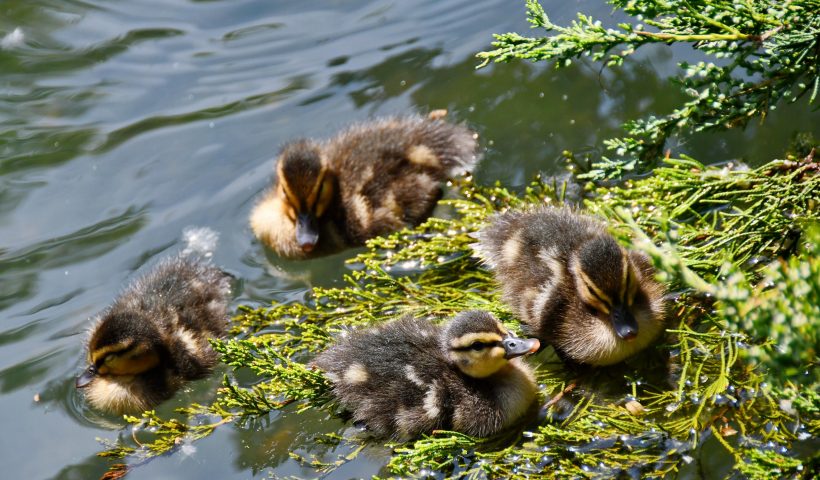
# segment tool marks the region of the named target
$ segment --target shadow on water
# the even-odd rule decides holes
[[[407,47],[368,68],[353,71],[344,70],[333,75],[329,86],[304,102],[310,104],[341,94],[346,95],[357,108],[377,112],[394,99],[407,96],[420,112],[447,107],[452,118],[464,120],[479,132],[485,156],[478,170],[478,180],[495,181],[519,186],[528,182],[532,175],[540,171],[555,172],[560,169],[561,152],[567,149],[578,151],[597,151],[599,139],[621,134],[620,124],[629,118],[666,111],[682,98],[676,87],[658,77],[647,63],[630,62],[625,69],[603,73],[581,62],[561,71],[520,62],[476,70],[476,59],[468,57],[456,63],[441,65],[444,52],[440,49],[415,46],[408,40]],[[669,62],[669,53],[659,49],[654,53],[653,62]],[[342,57],[334,65],[344,66],[345,61]]]
[[[421,112],[437,108],[449,108],[453,117],[465,120],[480,133],[482,145],[486,150],[477,174],[480,181],[500,180],[504,184],[519,186],[526,184],[533,175],[542,171],[554,173],[561,169],[562,152],[566,150],[591,155],[594,160],[608,154],[601,140],[625,135],[621,125],[630,120],[668,113],[688,99],[673,82],[657,74],[657,67],[673,64],[677,61],[669,50],[663,47],[647,48],[639,60],[628,59],[624,68],[603,70],[598,66],[581,61],[561,70],[522,62],[491,66],[476,71],[476,59],[469,57],[455,64],[438,67],[443,52],[439,49],[415,47],[402,51],[369,68],[338,73],[333,76],[330,89],[343,91],[357,107],[375,112],[392,99],[407,95]],[[745,131],[694,134],[669,140],[675,154],[687,154],[708,162],[739,158],[756,165],[783,155],[782,148],[796,131],[806,128],[818,129],[811,108],[800,105],[787,105],[769,117],[765,125],[752,125]],[[316,101],[331,96],[329,91],[315,96]]]

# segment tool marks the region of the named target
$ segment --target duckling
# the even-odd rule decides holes
[[[353,126],[326,142],[303,139],[287,143],[280,153],[277,164],[277,182],[262,198],[253,209],[249,220],[255,236],[281,256],[288,258],[310,258],[361,245],[368,239],[418,224],[430,216],[441,194],[441,183],[448,178],[471,170],[476,161],[476,135],[464,126],[441,121],[442,114],[438,110],[426,118],[417,116],[383,118]]]
[[[580,364],[602,366],[618,363],[648,346],[664,329],[663,288],[654,278],[654,271],[648,259],[641,253],[624,249],[615,240],[600,221],[564,208],[543,207],[529,212],[510,211],[496,215],[478,235],[477,253],[493,271],[502,288],[502,296],[527,327],[526,331],[552,346],[563,359]]]
[[[82,390],[89,403],[95,408],[116,414],[133,413],[146,410],[170,398],[185,382],[206,376],[217,362],[217,355],[210,346],[207,338],[220,337],[226,333],[230,290],[230,276],[208,263],[192,256],[181,254],[160,262],[154,269],[131,285],[96,319],[87,342],[87,368],[76,380],[76,387]]]
[[[343,408],[352,412],[354,421],[362,423],[377,437],[404,441],[436,429],[449,429],[480,437],[490,436],[516,423],[530,408],[536,396],[533,371],[517,357],[539,350],[539,340],[515,338],[488,312],[466,310],[442,327],[425,320],[406,316],[380,326],[349,334],[316,358],[313,364],[323,371],[333,385],[333,392]]]

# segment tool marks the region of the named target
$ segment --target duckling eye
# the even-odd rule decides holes
[[[476,351],[481,350],[485,348],[485,344],[484,343],[479,341],[474,341],[468,348]]]

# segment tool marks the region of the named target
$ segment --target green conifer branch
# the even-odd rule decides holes
[[[629,136],[607,140],[603,143],[615,154],[614,158],[601,157],[584,177],[599,180],[648,171],[659,161],[670,136],[695,132],[743,127],[753,118],[764,120],[769,112],[783,102],[795,102],[806,96],[808,103],[815,103],[820,85],[820,0],[793,0],[786,2],[774,2],[770,0],[706,0],[695,2],[684,0],[609,0],[612,4],[637,20],[638,24],[622,23],[617,29],[604,27],[601,22],[581,13],[567,28],[553,24],[537,0],[527,0],[528,19],[534,28],[543,29],[543,37],[526,37],[516,33],[495,34],[494,50],[478,53],[481,68],[491,62],[505,62],[515,59],[554,62],[557,67],[565,67],[582,56],[610,67],[618,67],[639,48],[648,44],[686,43],[715,59],[732,58],[727,64],[700,62],[693,65],[681,62],[682,75],[674,79],[691,99],[668,114],[629,121],[624,126]],[[646,30],[645,24],[658,31]]]

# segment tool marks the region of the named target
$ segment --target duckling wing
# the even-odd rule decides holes
[[[342,406],[353,413],[354,420],[365,424],[372,433],[379,437],[406,440],[420,434],[447,425],[449,399],[448,378],[452,374],[446,361],[441,354],[438,342],[438,328],[428,322],[407,317],[376,328],[351,334],[317,357],[313,363],[321,368],[334,385],[333,392]]]
[[[463,126],[419,117],[389,118],[354,126],[330,141],[326,149],[329,166],[338,176],[341,201],[345,214],[345,228],[353,243],[362,243],[367,239],[411,225],[416,225],[430,216],[441,194],[441,183],[446,179],[472,169],[476,161],[476,141],[473,133]]]
[[[217,355],[211,348],[207,339],[226,335],[228,319],[228,304],[230,297],[230,276],[206,261],[184,255],[180,255],[161,262],[139,282],[137,294],[129,297],[139,299],[149,319],[156,325],[169,354],[172,368],[186,379],[200,378],[208,374],[217,361]]]
[[[142,280],[144,292],[143,298],[152,304],[148,307],[153,310],[170,309],[177,315],[174,321],[179,323],[164,325],[165,329],[183,328],[213,336],[221,336],[226,333],[228,314],[228,303],[230,296],[230,276],[216,267],[204,261],[181,255],[163,261]]]
[[[551,208],[547,207],[529,211],[509,211],[492,217],[489,225],[479,233],[479,241],[475,248],[477,253],[492,270],[501,286],[504,300],[518,313],[520,319],[542,340],[549,339],[552,334],[550,327],[551,319],[561,313],[573,294],[574,288],[569,271],[569,261],[583,242],[604,231],[603,226],[584,216],[578,215],[567,208]]]

